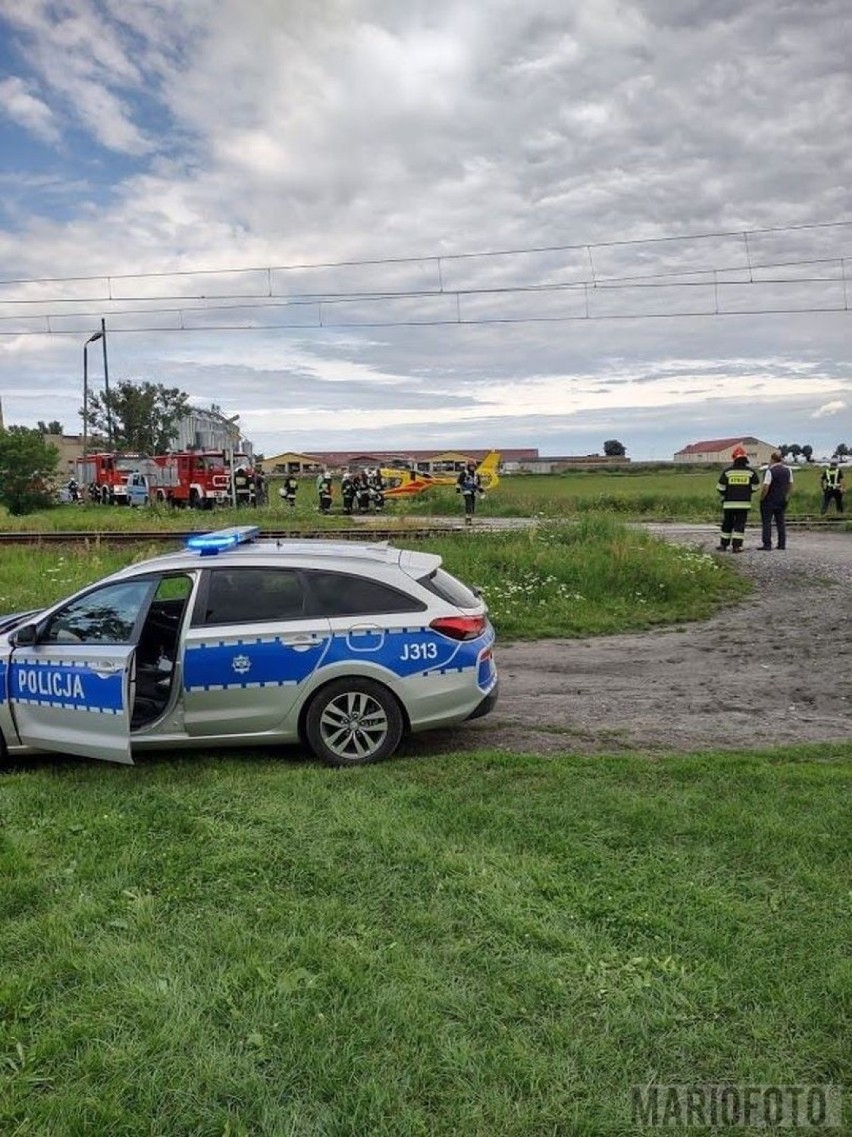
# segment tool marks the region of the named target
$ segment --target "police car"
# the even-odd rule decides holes
[[[494,635],[484,603],[474,592],[442,568],[440,556],[388,546],[317,541],[257,541],[258,528],[246,526],[190,537],[184,550],[133,565],[44,610],[0,618],[0,729],[3,751],[24,747],[132,764],[132,753],[150,748],[302,742],[329,765],[348,766],[381,760],[394,752],[405,732],[456,724],[487,713],[496,703],[498,682],[492,650]]]

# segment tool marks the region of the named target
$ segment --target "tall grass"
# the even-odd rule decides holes
[[[424,546],[442,555],[449,571],[482,589],[498,633],[509,638],[534,638],[544,636],[577,636],[646,628],[658,624],[706,617],[724,603],[743,595],[747,585],[726,563],[695,550],[666,543],[640,531],[632,530],[607,515],[584,515],[577,524],[541,523],[524,530],[485,534],[467,532],[430,538]],[[47,605],[126,565],[167,551],[161,546],[114,547],[94,540],[87,547],[8,547],[0,560],[0,613]],[[424,547],[401,533],[396,545]]]
[[[428,547],[444,555],[448,569],[481,588],[499,633],[510,638],[534,638],[542,636],[578,636],[637,630],[660,624],[706,617],[724,603],[745,595],[748,585],[723,562],[693,548],[674,545],[627,527],[608,515],[583,515],[575,525],[545,522],[524,530],[490,535],[486,541],[469,534],[430,538]]]

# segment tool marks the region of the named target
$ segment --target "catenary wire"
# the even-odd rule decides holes
[[[103,273],[85,276],[0,279],[0,286],[16,284],[85,282],[95,280],[150,279],[174,276],[213,275],[231,275],[239,273],[278,272],[349,267],[364,267],[464,260],[647,245],[729,238],[744,238],[778,234],[847,227],[852,226],[852,219],[792,225],[652,237],[487,250],[462,253],[436,253],[399,257],[371,258],[322,262],[308,262],[261,266],[244,266],[220,269],[189,269],[140,273]]]
[[[726,286],[740,284],[787,284],[843,281],[845,274],[845,256],[828,257],[796,260],[765,261],[757,263],[717,266],[710,268],[685,268],[663,272],[622,276],[598,276],[581,278],[577,280],[496,286],[423,288],[314,293],[244,292],[215,294],[169,293],[142,295],[30,298],[0,298],[0,306],[9,305],[44,306],[48,304],[74,305],[88,303],[154,302],[170,300],[203,301],[211,307],[216,300],[281,300],[289,303],[348,302],[463,295],[494,295],[527,292],[592,289],[599,291],[618,288],[707,286],[718,283]],[[827,264],[837,265],[841,275],[817,277],[751,278],[753,273],[775,269],[808,267]],[[721,274],[750,273],[750,279],[743,281],[717,281]],[[707,278],[700,280],[680,280],[676,278],[697,276]],[[64,313],[50,313],[58,317]]]
[[[719,307],[719,291],[766,286],[787,287],[809,284],[835,284],[843,287],[844,303],[837,310],[847,309],[845,264],[842,258],[820,258],[812,261],[770,262],[753,265],[752,269],[838,264],[842,274],[825,276],[764,277],[755,280],[751,270],[748,280],[724,280],[720,276],[745,271],[744,265],[676,274],[693,276],[705,273],[703,280],[672,280],[667,273],[641,278],[613,278],[595,282],[585,281],[443,290],[423,289],[406,291],[292,296],[278,300],[264,295],[256,298],[241,294],[210,297],[180,296],[185,303],[168,308],[151,306],[157,297],[134,298],[146,306],[138,308],[109,308],[111,321],[120,316],[177,316],[181,328],[183,321],[200,313],[241,311],[261,313],[275,309],[314,306],[327,309],[336,306],[414,300],[455,299],[458,305],[462,299],[518,295],[543,295],[562,292],[586,297],[587,304],[595,293],[664,289],[714,288],[715,301],[712,314],[725,314],[725,309]],[[0,324],[18,321],[18,327],[9,332],[0,329],[0,334],[34,335],[55,334],[79,334],[80,330],[56,328],[57,321],[96,318],[104,313],[53,311],[34,313],[29,316],[0,316]],[[112,324],[110,331],[158,330],[150,327],[127,329]],[[371,322],[371,326],[396,326],[409,321]],[[40,327],[20,327],[20,320],[40,321]],[[321,318],[304,326],[330,326],[330,321]],[[457,318],[450,323],[473,323],[477,321]],[[812,311],[836,310],[822,305]],[[639,319],[638,314],[614,314]],[[808,308],[789,308],[784,311],[804,311]],[[204,300],[204,304],[192,304],[193,300]],[[237,304],[223,303],[227,300],[238,300]],[[276,325],[248,325],[262,328]],[[584,318],[593,318],[588,311]],[[525,317],[532,322],[536,316]],[[213,325],[225,329],[227,325]]]
[[[578,315],[549,315],[509,317],[489,317],[385,321],[317,322],[270,324],[231,324],[155,325],[143,327],[110,327],[110,334],[145,334],[176,331],[181,333],[247,331],[251,332],[282,331],[369,329],[403,327],[467,327],[521,324],[680,319],[691,318],[720,318],[763,315],[850,314],[847,305],[825,305],[796,308],[760,308],[654,313],[644,312]],[[28,336],[32,335],[77,336],[81,334],[79,329],[50,329],[11,331],[0,330],[0,336]]]

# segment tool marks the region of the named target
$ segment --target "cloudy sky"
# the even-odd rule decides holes
[[[110,377],[178,384],[196,402],[236,415],[258,450],[534,445],[544,454],[592,453],[617,437],[634,459],[667,457],[689,441],[748,433],[772,442],[810,442],[819,455],[852,438],[852,183],[848,0],[361,0],[0,0],[0,393],[6,425],[58,418],[69,433],[79,432],[83,343],[106,319]],[[91,383],[103,382],[99,343],[88,348]]]

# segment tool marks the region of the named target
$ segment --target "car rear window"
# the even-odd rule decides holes
[[[442,599],[460,608],[467,609],[479,607],[480,601],[475,592],[445,570],[438,568],[426,576],[417,580],[419,584]]]
[[[388,585],[363,576],[313,570],[306,574],[320,615],[328,617],[362,615],[376,615],[422,611],[427,607],[421,600]]]

